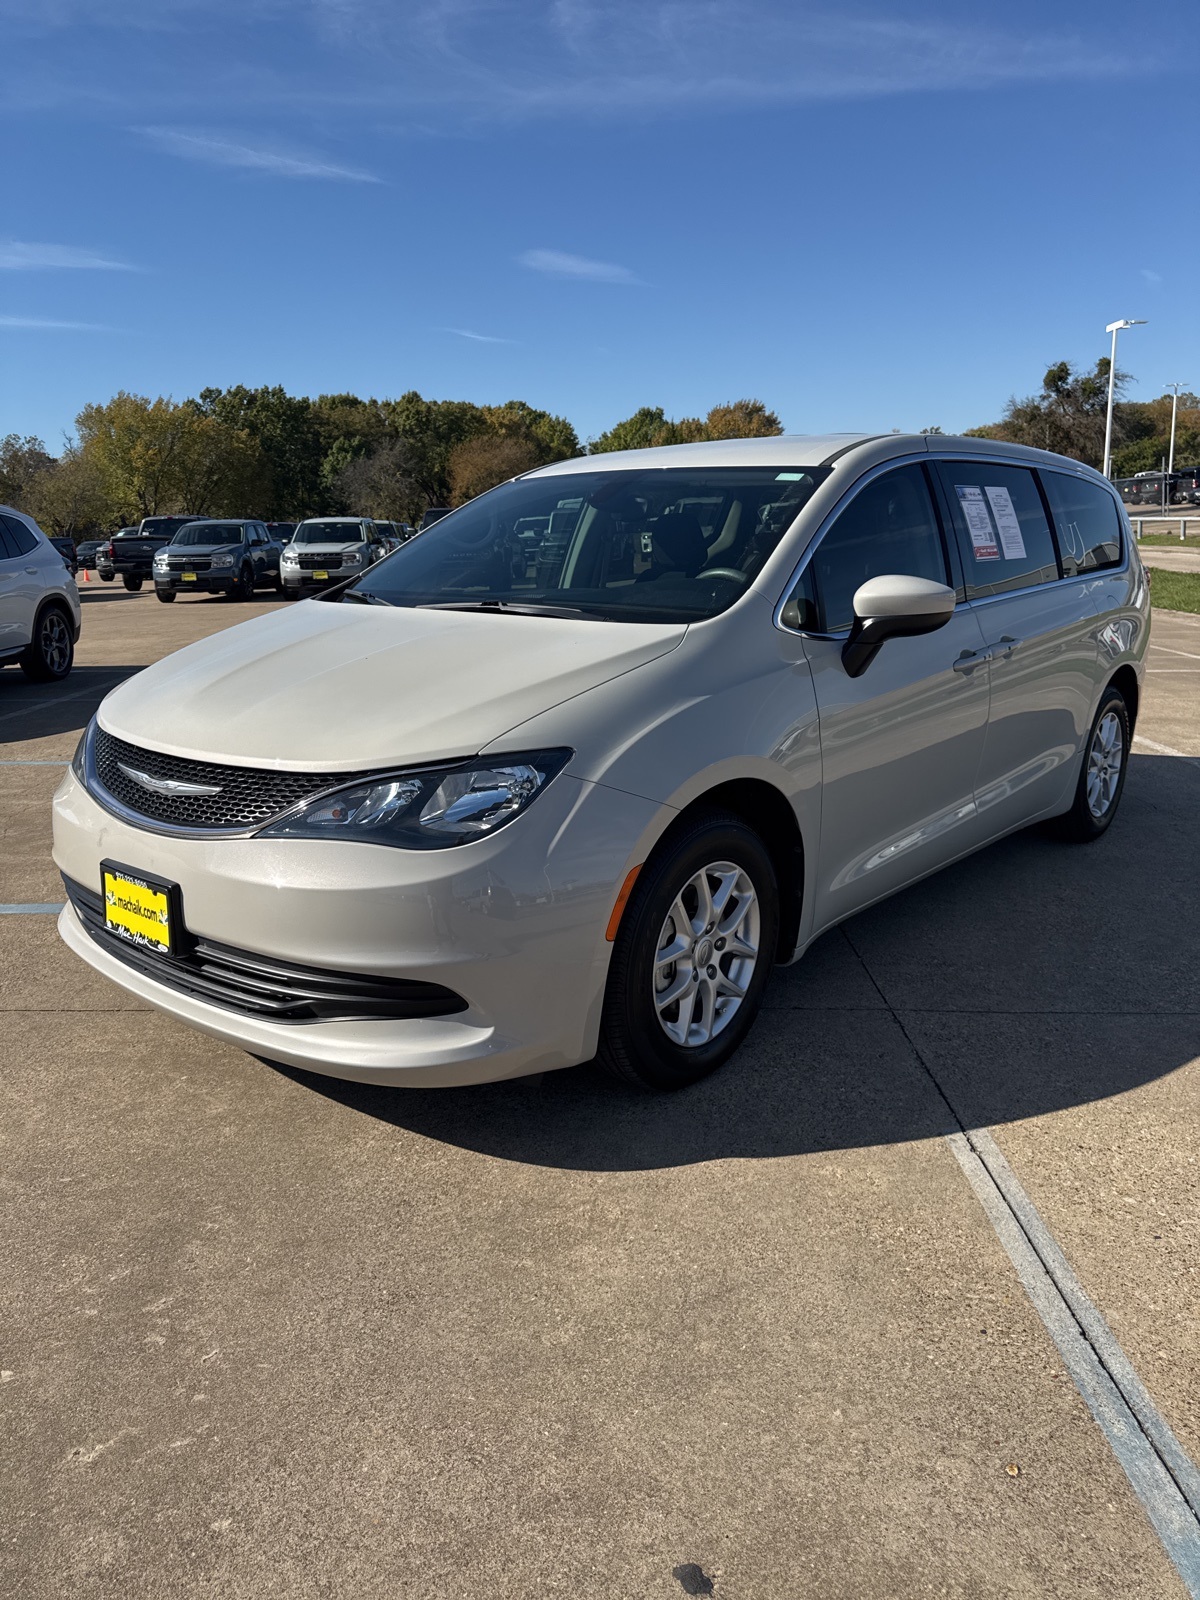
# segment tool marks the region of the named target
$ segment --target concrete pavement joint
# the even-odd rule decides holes
[[[1055,1240],[987,1129],[969,1130],[843,925],[841,931],[848,946],[888,1010],[957,1128],[945,1137],[1086,1405],[1100,1428],[1193,1600],[1200,1600],[1200,1473],[1164,1419],[1096,1306],[1089,1299]]]

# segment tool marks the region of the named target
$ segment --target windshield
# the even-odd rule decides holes
[[[175,546],[219,545],[241,543],[243,538],[242,528],[238,525],[232,525],[208,522],[189,523],[178,532],[172,541]]]
[[[523,479],[503,485],[454,512],[379,563],[338,597],[351,602],[372,599],[398,605],[512,606],[627,621],[693,621],[716,615],[732,604],[751,582],[830,468],[732,467],[585,472]]]
[[[310,521],[299,524],[290,542],[298,544],[308,543],[312,544],[349,543],[362,542],[364,537],[361,525],[355,522],[321,521]]]

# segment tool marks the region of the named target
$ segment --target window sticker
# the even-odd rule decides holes
[[[798,472],[781,472],[776,475],[776,482],[802,482],[806,474]]]
[[[1020,526],[1008,488],[1003,486],[986,486],[985,491],[999,535],[1005,560],[1024,560],[1027,555]]]
[[[975,560],[1000,560],[1000,553],[988,508],[981,488],[976,485],[955,485],[972,543]]]

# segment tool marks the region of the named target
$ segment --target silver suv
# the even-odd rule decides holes
[[[283,549],[280,564],[283,594],[289,599],[297,599],[307,591],[323,588],[355,575],[390,553],[390,547],[378,523],[369,518],[330,517],[305,520],[298,525],[291,540]]]
[[[0,666],[17,661],[27,676],[37,682],[64,679],[70,672],[81,620],[80,604],[75,581],[59,553],[31,518],[8,507],[0,507]]]

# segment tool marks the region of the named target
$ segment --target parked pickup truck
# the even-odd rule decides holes
[[[173,539],[176,533],[185,525],[203,519],[195,515],[151,516],[143,518],[134,535],[122,530],[110,544],[112,576],[121,578],[126,589],[132,591],[140,590],[145,582],[153,578],[155,554]],[[101,576],[106,576],[102,567]]]
[[[220,593],[232,600],[251,600],[256,587],[281,588],[280,569],[281,542],[270,537],[265,523],[251,519],[196,519],[178,531],[169,544],[161,547],[153,557],[153,579],[158,600],[172,603],[178,593]]]

